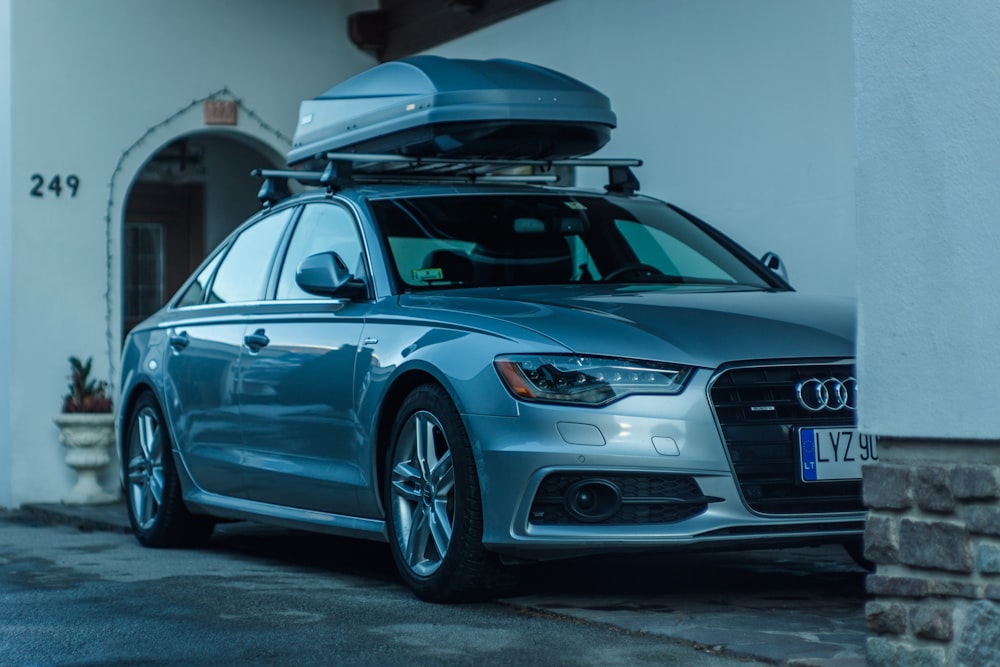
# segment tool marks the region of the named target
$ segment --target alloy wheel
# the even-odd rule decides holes
[[[455,514],[455,471],[450,447],[445,431],[437,417],[428,411],[419,411],[412,414],[399,432],[391,474],[391,510],[394,514],[395,537],[406,565],[416,575],[424,577],[432,575],[441,565],[451,543]]]
[[[165,481],[163,462],[164,451],[159,418],[154,410],[148,406],[142,408],[136,416],[133,429],[130,434],[128,456],[128,496],[136,523],[143,530],[149,530],[154,525],[163,500]]]

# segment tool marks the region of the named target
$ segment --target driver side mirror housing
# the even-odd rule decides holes
[[[355,280],[341,257],[335,252],[330,251],[312,255],[304,259],[300,264],[297,270],[295,279],[298,286],[307,293],[322,296],[349,298],[356,297],[364,292],[365,283],[360,280]]]

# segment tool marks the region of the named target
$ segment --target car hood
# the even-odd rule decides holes
[[[630,287],[612,288],[605,286],[563,286],[559,287],[519,287],[459,290],[444,293],[404,295],[399,302],[405,308],[431,309],[441,311],[436,316],[458,324],[474,326],[482,317],[500,321],[489,327],[493,332],[517,338],[505,325],[529,329],[577,353],[661,360],[712,368],[728,361],[828,357],[851,358],[855,353],[856,308],[853,299],[813,296],[787,291],[700,289],[684,286],[655,289]]]

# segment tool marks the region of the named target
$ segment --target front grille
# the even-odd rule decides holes
[[[565,502],[567,491],[575,484],[588,480],[600,479],[618,487],[622,498],[621,506],[613,515],[598,522],[603,525],[627,525],[675,523],[695,516],[705,511],[708,503],[721,500],[704,496],[695,480],[691,476],[633,473],[600,474],[579,472],[550,474],[542,482],[533,501],[528,522],[537,525],[565,525],[586,523],[571,515],[566,509]]]
[[[803,427],[826,427],[855,426],[855,414],[853,410],[811,412],[800,406],[795,395],[796,383],[811,378],[837,378],[843,380],[855,376],[852,364],[809,364],[790,366],[766,366],[731,368],[719,375],[711,386],[710,396],[744,501],[752,510],[767,514],[794,514],[862,511],[861,481],[801,482],[798,446],[798,428]]]

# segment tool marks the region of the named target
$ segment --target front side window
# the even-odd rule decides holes
[[[406,291],[460,287],[522,285],[557,285],[600,282],[656,285],[691,284],[763,289],[776,287],[759,268],[751,265],[738,249],[660,201],[595,196],[533,195],[449,195],[377,200],[369,203],[389,251],[399,286]]]
[[[264,218],[241,232],[232,244],[225,256],[211,285],[211,292],[208,298],[208,303],[227,303],[253,301],[263,299],[272,260],[283,231],[294,209],[286,208]]]
[[[285,256],[278,282],[276,299],[312,299],[321,298],[303,291],[295,281],[296,272],[302,260],[314,254],[332,251],[338,254],[355,276],[362,275],[364,266],[360,239],[353,216],[345,209],[338,205],[330,203],[318,203],[305,206],[294,231]]]

